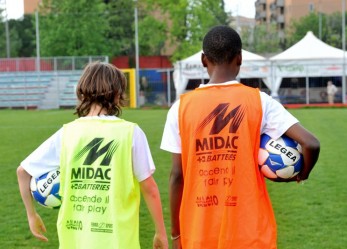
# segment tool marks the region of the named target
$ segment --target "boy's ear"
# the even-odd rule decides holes
[[[241,66],[242,64],[242,55],[243,54],[239,53],[236,58],[236,60],[237,66]]]
[[[241,53],[237,55],[237,65],[240,66],[242,65],[242,54]]]
[[[205,54],[203,52],[201,55],[201,61],[203,65],[203,67],[207,67],[207,58]]]

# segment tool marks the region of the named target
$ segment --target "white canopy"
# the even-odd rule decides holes
[[[303,38],[298,42],[286,50],[279,54],[269,59],[273,61],[294,60],[299,60],[332,59],[341,59],[343,56],[343,50],[333,47],[323,42],[316,37],[312,32],[313,31],[308,31],[304,38]]]
[[[306,77],[306,87],[309,88],[308,77],[322,77],[341,76],[344,74],[343,67],[346,55],[341,49],[335,48],[321,41],[310,31],[302,39],[291,47],[281,53],[274,56],[268,59],[242,49],[243,61],[240,71],[239,78],[262,78],[264,82],[271,91],[272,96],[277,97],[280,86],[283,78],[291,78]],[[201,79],[201,81],[209,78],[206,69],[202,66],[201,59],[201,55],[202,51],[199,52],[174,64],[174,72],[173,74],[177,97],[181,94],[186,91],[186,87],[190,79]],[[346,86],[343,84],[343,93]]]
[[[271,88],[273,97],[277,95],[283,77],[291,78],[296,77],[319,77],[338,76],[342,76],[343,62],[343,58],[344,54],[343,50],[331,46],[321,41],[310,31],[302,39],[291,47],[279,54],[270,58],[272,73],[271,79],[272,84]]]
[[[177,62],[174,65],[174,72],[173,74],[177,97],[186,91],[186,87],[190,79],[201,79],[202,81],[209,78],[206,68],[204,68],[201,61],[201,57],[202,51],[200,51],[187,58]],[[265,58],[256,54],[249,52],[245,50],[242,50],[242,59],[243,57],[242,65],[240,71],[239,78],[267,78],[269,74],[269,69],[268,64]]]

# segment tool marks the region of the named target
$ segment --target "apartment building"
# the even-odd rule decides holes
[[[256,14],[255,18],[257,23],[275,23],[279,32],[279,37],[284,37],[285,30],[290,24],[293,20],[297,20],[304,16],[305,16],[312,12],[330,14],[336,12],[341,12],[342,6],[341,0],[257,0],[255,3]]]
[[[42,0],[24,0],[24,14],[30,14],[34,13],[37,9],[38,6],[41,1]]]
[[[236,16],[230,17],[230,21],[229,22],[230,26],[234,28],[238,33],[242,33],[242,30],[245,29],[254,28],[255,24],[255,20],[254,18],[250,18],[238,15]]]

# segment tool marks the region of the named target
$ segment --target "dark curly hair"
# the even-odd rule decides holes
[[[235,30],[228,26],[220,25],[221,26],[216,26],[211,29],[205,36],[203,40],[203,52],[206,56],[208,60],[215,64],[230,63],[234,59],[236,55],[240,54],[242,50],[242,45],[241,38]]]
[[[125,103],[125,92],[127,84],[127,80],[122,71],[115,67],[114,65],[97,61],[90,63],[86,66],[80,79],[77,85],[76,92],[79,103],[77,104],[75,113],[80,117],[87,116],[90,111],[92,105],[95,104],[99,105],[103,109],[107,111],[107,115],[112,115],[119,116],[121,113],[121,107],[123,107]]]

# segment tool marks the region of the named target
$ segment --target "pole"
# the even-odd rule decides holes
[[[345,27],[345,13],[346,11],[345,0],[342,0],[342,40],[343,58],[343,67],[342,84],[342,103],[346,104],[346,77],[345,60],[346,44]]]
[[[35,15],[36,31],[36,69],[39,73],[40,71],[40,45],[39,28],[39,17],[38,12],[36,9]]]
[[[9,28],[7,16],[6,17],[5,27],[6,37],[6,50],[7,58],[10,58],[10,45],[9,32]]]
[[[135,55],[136,69],[135,73],[136,75],[135,80],[136,84],[135,88],[136,94],[136,99],[135,106],[138,107],[139,100],[138,102],[139,94],[139,50],[138,31],[138,15],[137,0],[134,0],[135,4],[134,14],[135,24]]]
[[[167,95],[168,103],[168,107],[171,107],[171,80],[170,73],[170,69],[167,69]]]
[[[7,1],[5,0],[6,16],[5,26],[6,40],[6,52],[7,58],[10,58],[10,44],[9,29],[8,18]]]
[[[322,40],[322,17],[321,4],[321,0],[319,2],[319,39]]]

